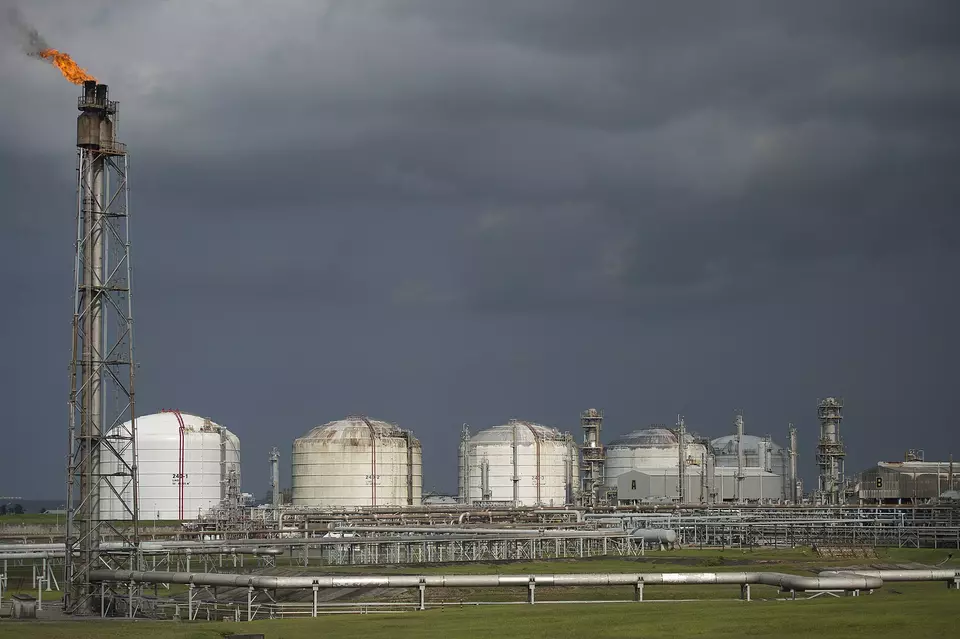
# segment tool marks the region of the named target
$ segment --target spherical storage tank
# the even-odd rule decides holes
[[[608,487],[613,488],[617,486],[617,477],[622,473],[633,470],[651,471],[655,474],[676,473],[679,466],[679,439],[676,431],[660,426],[652,426],[629,433],[613,441],[606,446],[605,482]],[[686,449],[687,475],[699,468],[707,452],[706,447],[698,441],[688,432],[685,436]]]
[[[507,502],[524,506],[545,505],[560,506],[571,502],[578,462],[577,449],[571,437],[549,427],[527,421],[511,420],[506,424],[491,427],[462,440],[460,454],[460,491],[466,503],[487,502]]]
[[[144,520],[192,520],[219,504],[227,495],[228,485],[234,481],[239,492],[240,470],[240,445],[238,437],[224,427],[206,418],[178,411],[166,411],[136,418],[139,495],[139,519]],[[132,486],[114,482],[114,487],[124,495],[122,502],[108,485],[102,485],[100,491],[100,517],[106,519],[122,520],[131,518],[124,504],[132,504]],[[106,475],[117,471],[118,461],[110,455],[102,455],[101,470]],[[110,433],[128,432],[130,427],[128,422],[109,432],[105,439],[110,441]],[[132,448],[122,449],[122,458],[129,464],[132,458]]]
[[[340,508],[368,506],[404,506],[420,504],[422,491],[422,457],[421,444],[410,431],[403,430],[394,424],[361,416],[351,416],[315,428],[294,441],[291,466],[292,478],[292,500],[294,505]]]

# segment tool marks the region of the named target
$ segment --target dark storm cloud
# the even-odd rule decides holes
[[[460,422],[483,424],[524,413],[565,427],[594,398],[624,418],[611,433],[686,411],[710,435],[726,431],[732,406],[746,407],[755,424],[802,422],[818,393],[843,392],[890,437],[908,414],[888,399],[907,388],[943,417],[950,412],[943,385],[957,348],[946,329],[959,312],[951,296],[940,293],[957,265],[960,142],[960,13],[955,3],[851,2],[842,3],[399,0],[286,3],[281,10],[246,1],[227,11],[210,3],[31,3],[29,19],[103,78],[121,104],[121,136],[132,150],[138,326],[146,393],[159,405],[190,401],[243,432],[253,451],[268,444],[258,426],[281,412],[286,440],[320,419],[363,410],[409,425],[431,440],[427,466],[446,479]],[[51,70],[35,68],[2,43],[0,106],[9,125],[0,127],[0,178],[5,196],[1,265],[25,275],[17,297],[36,314],[47,290],[68,298],[73,201],[71,88]],[[285,369],[271,389],[249,385],[264,374],[258,367]],[[62,385],[63,352],[50,355],[49,383]],[[24,330],[25,321],[5,316],[4,330]],[[915,431],[932,440],[945,435],[932,425]],[[876,444],[862,459],[895,455]],[[38,399],[21,401],[18,415],[29,415]],[[833,367],[813,351],[832,348]],[[190,344],[190,357],[177,350],[180,335]],[[237,395],[257,398],[256,406],[238,405]],[[809,422],[800,436],[816,439]]]

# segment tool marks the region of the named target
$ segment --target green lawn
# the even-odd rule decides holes
[[[859,597],[823,597],[813,600],[784,601],[774,587],[752,586],[753,602],[739,602],[739,586],[646,586],[644,603],[632,603],[632,587],[593,587],[537,588],[537,606],[520,605],[493,606],[461,605],[461,601],[525,601],[526,589],[427,589],[427,602],[434,607],[424,612],[323,616],[318,619],[294,619],[235,624],[204,622],[126,622],[121,620],[70,622],[0,622],[0,637],[61,637],[65,638],[110,637],[217,639],[229,633],[264,633],[267,638],[332,636],[377,638],[540,637],[674,637],[697,636],[724,637],[873,637],[907,633],[911,637],[958,636],[960,625],[960,593],[947,590],[943,583],[890,583],[872,594]],[[866,565],[876,563],[939,563],[951,553],[947,550],[880,549],[878,559],[824,560],[808,549],[777,550],[726,550],[651,552],[644,558],[603,558],[510,563],[404,566],[310,567],[309,572],[351,574],[436,574],[507,573],[511,574],[593,572],[773,571],[805,573],[832,565]],[[396,590],[389,593],[364,594],[353,600],[415,602],[416,590]],[[548,602],[576,599],[624,601],[616,604],[552,604]],[[960,553],[947,565],[960,566]]]
[[[65,520],[65,515],[61,515],[42,513],[26,513],[19,515],[10,513],[5,515],[0,516],[0,527],[7,526],[32,525],[55,525],[59,522],[62,526]]]
[[[507,606],[470,607],[395,614],[325,616],[315,619],[261,621],[249,623],[218,623],[91,621],[72,623],[20,623],[0,622],[0,637],[84,639],[138,636],[143,639],[219,639],[228,633],[262,633],[268,638],[361,637],[375,639],[488,637],[494,639],[537,637],[577,638],[592,637],[634,638],[639,637],[787,637],[848,638],[904,635],[925,638],[957,636],[960,594],[938,586],[918,597],[902,595],[900,600],[875,595],[790,602],[775,601],[746,603],[734,601],[626,604]]]

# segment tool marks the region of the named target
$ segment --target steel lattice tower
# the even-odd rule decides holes
[[[64,610],[71,613],[91,613],[94,601],[89,571],[97,567],[139,569],[138,498],[131,285],[128,161],[126,147],[116,141],[117,103],[109,100],[107,86],[87,81],[78,102],[79,114],[77,126],[78,192],[72,356],[70,365],[69,436]],[[120,521],[101,519],[100,499],[115,495],[125,510]],[[101,540],[108,537],[121,545],[119,551],[100,553]]]

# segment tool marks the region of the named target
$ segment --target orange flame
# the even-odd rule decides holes
[[[48,60],[61,71],[64,77],[74,84],[81,84],[85,81],[96,81],[96,78],[88,73],[75,62],[69,54],[61,52],[55,49],[44,49],[37,54],[40,58]]]

